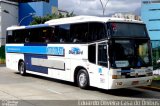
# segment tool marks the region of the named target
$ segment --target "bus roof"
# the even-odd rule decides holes
[[[124,22],[139,23],[144,23],[141,21],[129,19],[119,18],[108,17],[104,17],[90,16],[74,16],[76,17],[63,18],[57,19],[53,19],[49,21],[45,22],[45,24],[54,25],[64,24],[71,23],[76,23],[91,22],[100,22],[104,23],[109,22]]]
[[[37,28],[50,26],[47,24],[36,24],[38,25],[34,25],[22,26],[12,26],[7,28],[7,30],[15,30],[26,29]]]
[[[12,26],[7,28],[7,30],[11,30],[26,29],[35,28],[44,27],[57,25],[66,24],[78,23],[89,22],[100,22],[104,23],[109,22],[126,22],[135,23],[139,23],[143,24],[143,22],[141,21],[129,19],[120,18],[106,17],[89,16],[88,16],[73,16],[75,17],[70,17],[57,19],[53,19],[48,21],[43,24],[34,25],[24,26]]]

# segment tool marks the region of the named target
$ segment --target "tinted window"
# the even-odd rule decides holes
[[[47,43],[51,42],[52,32],[53,32],[53,28],[49,27],[44,27],[46,28],[38,28],[28,29],[27,36],[25,36],[25,39],[28,39],[24,41],[26,42],[24,43],[29,43],[27,42],[34,43]]]
[[[45,43],[56,42],[57,29],[56,28],[48,27],[44,27],[42,28],[25,29],[19,30],[8,31],[7,34],[7,43]]]
[[[7,34],[7,43],[23,43],[24,41],[24,36],[22,36],[26,34],[26,30],[15,30],[13,31],[8,31]]]
[[[8,37],[8,43],[64,43],[81,43],[92,42],[94,41],[103,39],[107,37],[106,35],[105,24],[99,23],[80,23],[76,24],[71,24],[59,25],[51,27],[46,27],[36,28],[28,29],[16,30],[11,33],[13,34],[9,36]],[[9,35],[9,31],[8,34]]]
[[[59,40],[58,38],[59,42],[63,43],[64,42],[69,42],[70,36],[70,25],[68,24],[64,25],[60,25],[59,28]]]
[[[77,24],[72,24],[71,27],[71,32],[70,37],[71,35],[70,40],[71,42],[76,43],[87,42],[88,30],[88,23],[81,23]]]
[[[105,66],[106,68],[108,64],[107,57],[107,43],[99,43],[98,46],[98,65]]]
[[[117,36],[124,37],[122,36],[126,37],[130,37],[128,36],[133,37],[147,37],[147,32],[144,24],[140,24],[126,23],[109,23],[108,26],[110,29],[107,30],[109,31],[111,36]]]
[[[89,45],[88,50],[88,56],[89,62],[96,64],[96,44],[92,44],[94,45]]]
[[[13,31],[7,31],[7,35],[6,42],[8,43],[12,43],[13,41]]]
[[[106,38],[107,38],[106,29],[105,28],[105,24],[101,23],[89,23],[89,30],[88,41],[90,42],[103,39]]]
[[[111,46],[110,44],[109,50],[111,66],[115,68],[125,67],[129,67],[130,68],[151,66],[152,62],[151,59],[151,55],[150,44],[148,40],[146,40],[140,39],[142,40],[137,39],[135,40],[115,40],[111,41],[113,42]]]

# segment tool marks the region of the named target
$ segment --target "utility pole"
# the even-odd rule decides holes
[[[109,1],[110,0],[107,0],[105,4],[101,1],[103,0],[100,0],[100,2],[102,7],[103,13],[103,17],[105,13],[105,9]]]

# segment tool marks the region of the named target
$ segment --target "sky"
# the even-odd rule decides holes
[[[59,5],[59,9],[61,10],[65,10],[71,12],[72,12],[73,10],[74,14],[79,15],[90,15],[101,16],[103,14],[102,7],[100,1],[101,0],[58,0],[59,4],[57,5]],[[141,0],[110,0],[107,5],[105,9],[105,14],[106,16],[119,12],[131,12],[137,14],[135,15],[140,15]],[[105,4],[107,0],[102,0],[103,4]]]

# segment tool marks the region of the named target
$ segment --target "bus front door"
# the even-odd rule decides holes
[[[102,41],[104,42],[97,42],[94,44],[89,45],[89,55],[88,53],[89,57],[89,60],[91,64],[90,65],[90,74],[91,72],[90,77],[91,77],[90,80],[90,85],[93,86],[100,88],[106,88],[106,90],[108,86],[105,84],[108,84],[108,74],[109,76],[108,72],[109,74],[108,69],[109,71],[108,66],[109,66],[108,63],[108,52],[107,52],[108,50],[107,41]]]

